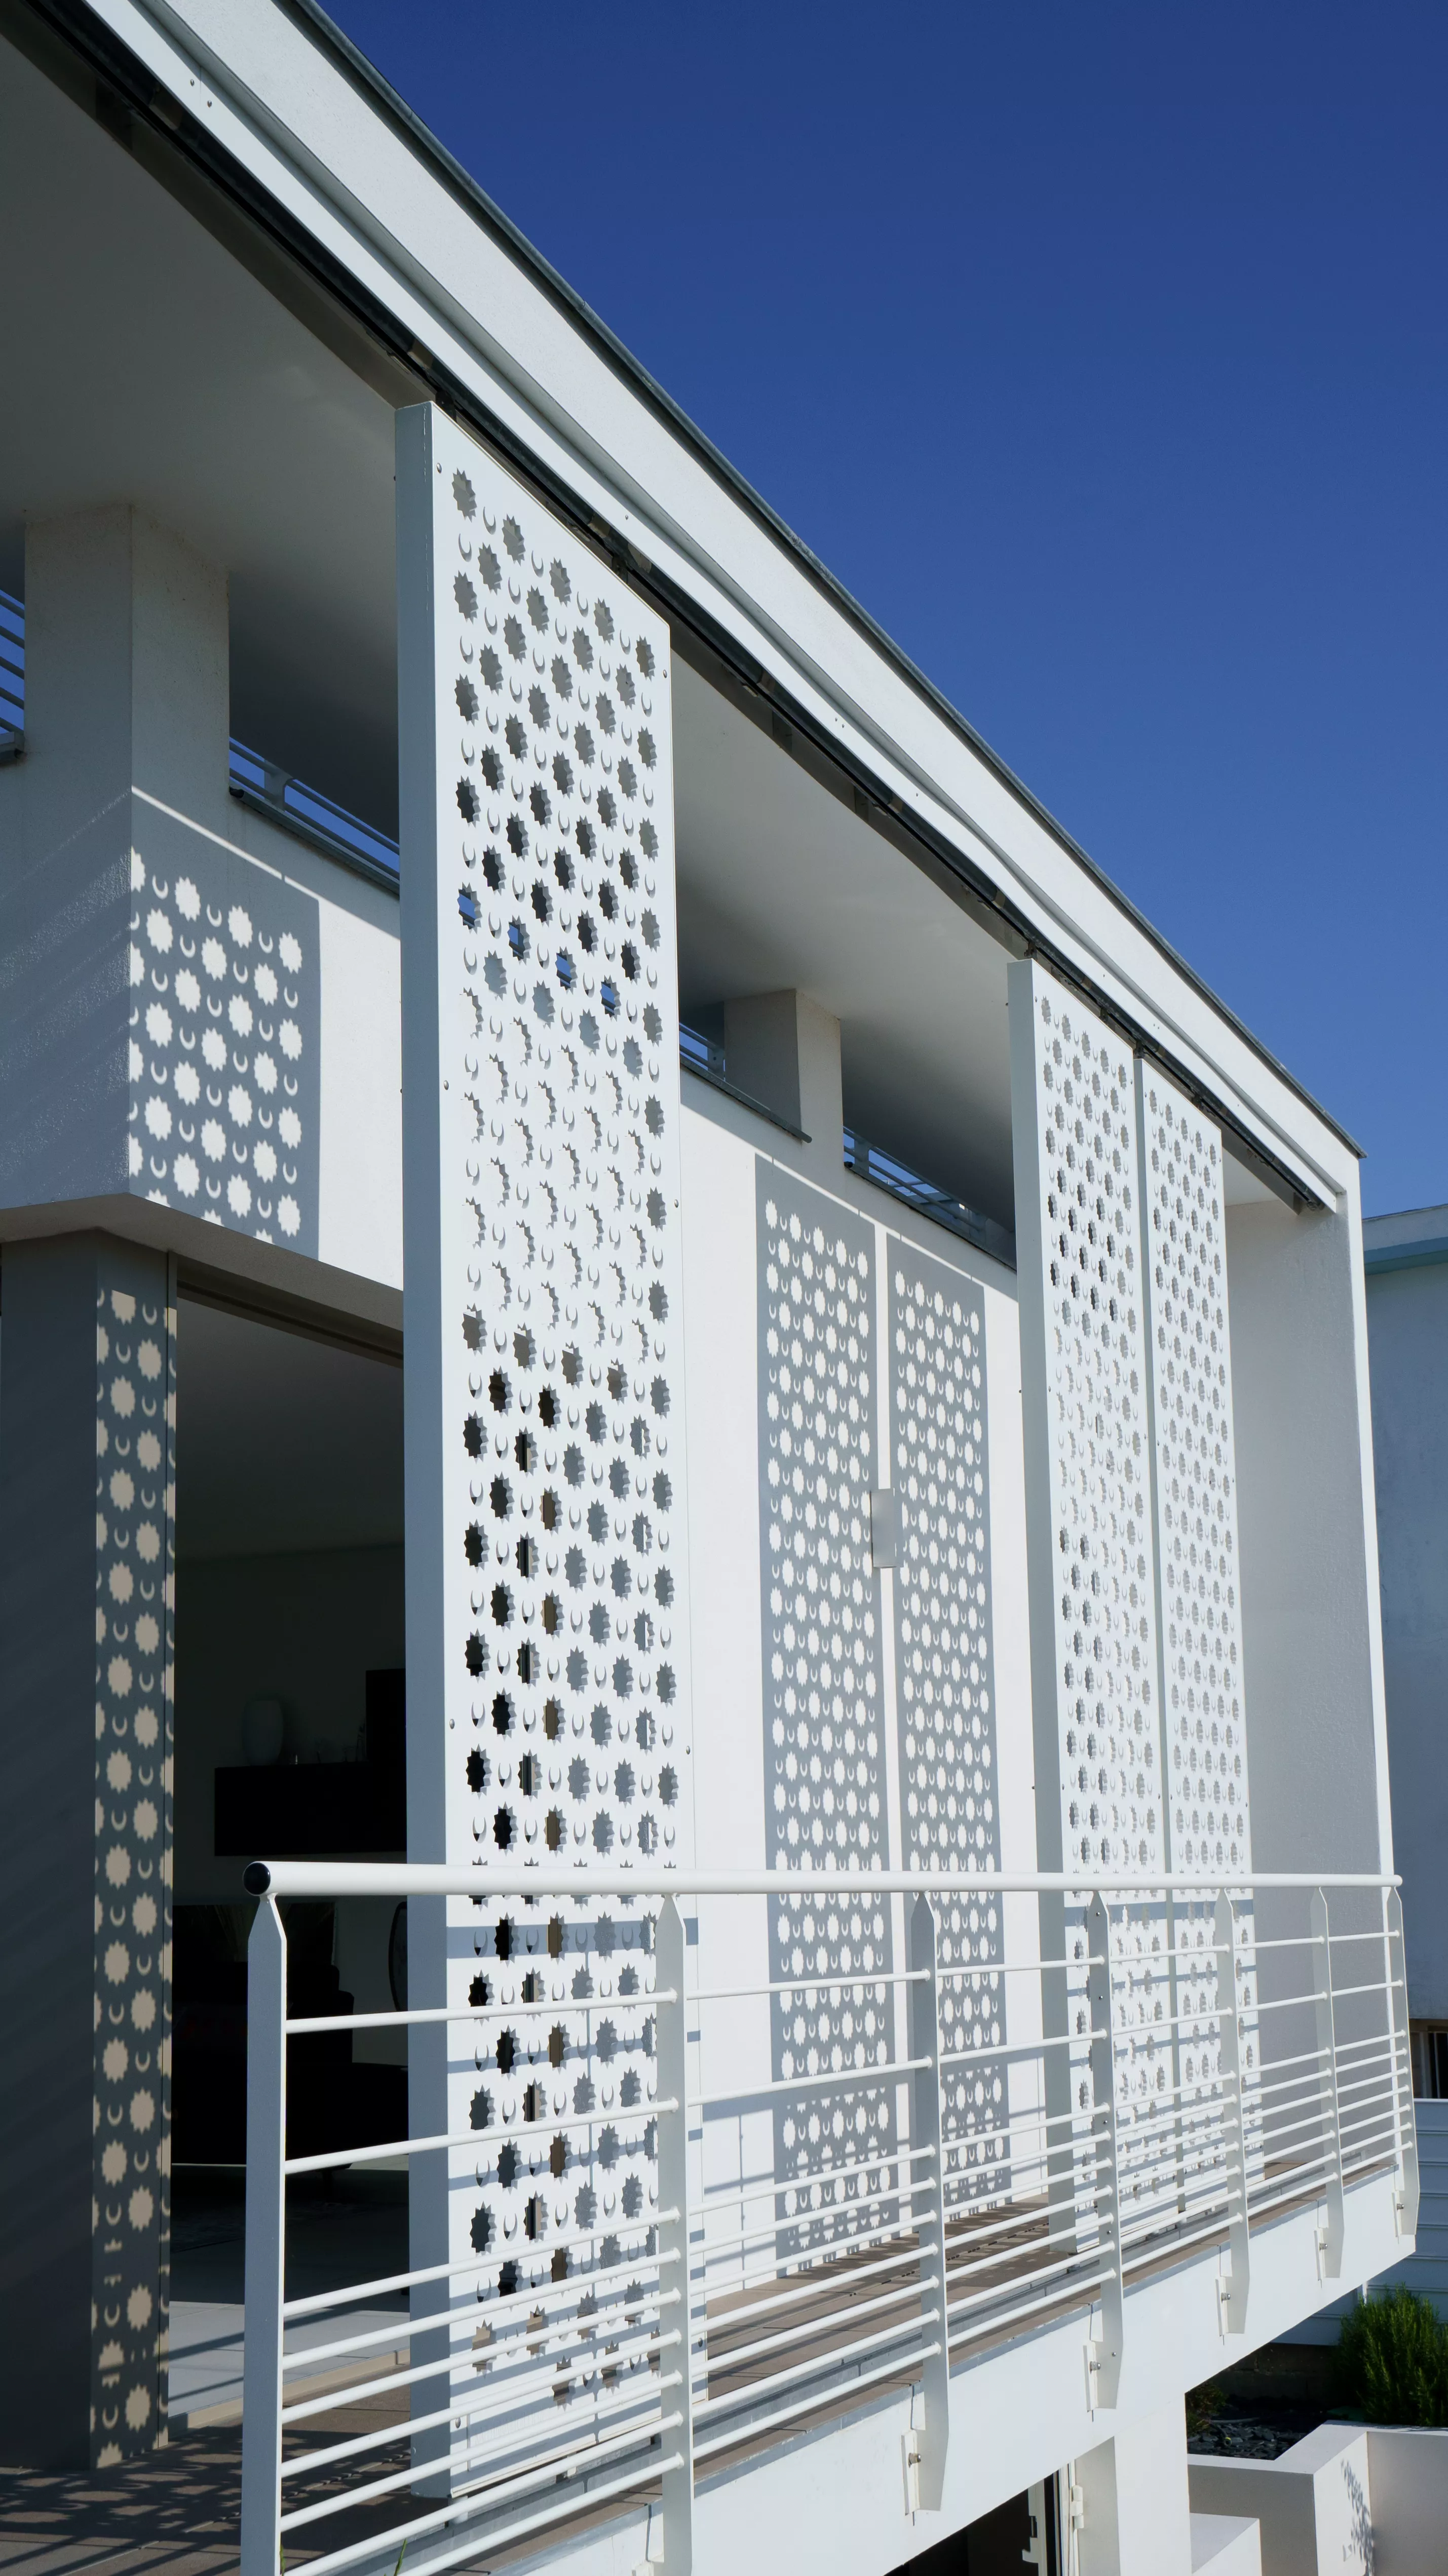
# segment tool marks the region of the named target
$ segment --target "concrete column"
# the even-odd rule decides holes
[[[1228,1206],[1226,1210],[1253,1859],[1259,1871],[1392,1871],[1393,1864],[1361,1223],[1356,1175],[1338,1213],[1293,1213],[1275,1202]]]
[[[1075,2462],[1075,2476],[1084,2500],[1084,2517],[1079,2536],[1079,2576],[1190,2576],[1193,2567],[1184,2405],[1180,2399],[1158,2412],[1131,2417],[1113,2437]]]
[[[840,1022],[804,993],[787,990],[725,1004],[725,1055],[728,1080],[802,1131],[808,1139],[800,1158],[802,1167],[825,1187],[838,1191],[843,1163],[843,1130]]]
[[[6,790],[6,826],[0,833],[0,996],[0,1207],[21,1208],[150,1188],[134,1116],[145,1069],[133,1044],[133,855],[169,884],[198,840],[176,817],[202,826],[206,851],[230,833],[228,616],[226,575],[129,507],[117,506],[31,527],[26,544],[26,752]]]
[[[116,2465],[164,2439],[168,2291],[175,1311],[166,1255],[80,1233],[5,1247],[0,1385],[0,1687],[7,1769],[0,1818],[0,1953],[6,1960],[6,2109],[0,2132],[0,2459],[52,2470]]]

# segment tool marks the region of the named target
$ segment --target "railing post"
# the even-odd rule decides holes
[[[1396,2131],[1400,2175],[1398,2224],[1400,2235],[1417,2236],[1420,2182],[1413,2094],[1402,1906],[1398,1890],[1387,1888],[1384,1903],[1388,1989],[1388,2025],[1392,2057]]]
[[[683,2466],[663,2476],[661,2517],[665,2576],[689,2576],[692,2565],[693,2445],[692,2420],[692,2317],[688,2183],[688,2103],[684,1925],[674,1898],[662,1902],[656,1924],[656,2037],[659,2101],[672,2099],[677,2107],[658,2116],[658,2190],[661,2216],[658,2232],[661,2292],[677,2285],[677,2308],[660,2307],[661,2327],[671,2313],[677,2314],[679,2327],[677,2404],[682,2417],[677,2439]]]
[[[1232,1898],[1225,1892],[1217,1898],[1215,1914],[1218,2019],[1220,2038],[1223,2130],[1234,2166],[1238,2197],[1232,2208],[1229,2225],[1229,2272],[1222,2296],[1228,2331],[1239,2335],[1246,2330],[1250,2277],[1250,2240],[1247,2197],[1248,2177],[1236,1968],[1236,1926]]]
[[[1124,2292],[1120,2181],[1116,2111],[1113,1993],[1109,1910],[1099,1890],[1093,1896],[1087,1915],[1088,1991],[1092,2033],[1090,2063],[1093,2098],[1092,2131],[1095,2147],[1095,2203],[1098,2222],[1098,2260],[1109,2250],[1109,2262],[1104,2263],[1100,2288],[1102,2336],[1087,2370],[1095,2382],[1090,2403],[1112,2408],[1117,2402],[1124,2341]]]
[[[1322,2240],[1324,2277],[1340,2277],[1345,2230],[1341,2140],[1335,2041],[1329,1914],[1325,1895],[1319,1887],[1311,1899],[1311,1927],[1317,2026],[1317,2042],[1321,2073],[1324,2139],[1328,2165],[1326,2184],[1327,2221]]]
[[[277,2576],[280,2565],[280,2497],[285,2201],[286,2053],[286,1935],[274,1900],[266,1896],[257,1906],[248,1951],[247,2071],[247,2161],[245,2203],[243,2441],[240,2576]]]
[[[924,1893],[916,1898],[909,1921],[908,1950],[913,1981],[907,1989],[908,2054],[917,2064],[911,2076],[911,2147],[930,2151],[913,2171],[910,2199],[918,2245],[922,2336],[928,2350],[923,2365],[923,2414],[917,2471],[920,2507],[930,2511],[942,2508],[949,2435],[949,2366],[947,2331],[944,2179],[939,2064],[936,1922],[933,1907]],[[932,2306],[937,2314],[933,2329],[925,2320]]]

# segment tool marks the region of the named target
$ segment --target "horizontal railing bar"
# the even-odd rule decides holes
[[[1263,2151],[1280,2154],[1289,2141],[1306,2137],[1322,2138],[1325,2134],[1327,2118],[1326,2105],[1319,2105],[1316,2110],[1305,2114],[1301,2119],[1273,2127],[1263,2139]]]
[[[689,2112],[713,2113],[717,2117],[747,2115],[749,2104],[769,2098],[819,2089],[862,2089],[869,2086],[888,2086],[932,2064],[930,2058],[918,2058],[865,2069],[848,2068],[774,2079],[755,2085],[741,2087],[729,2093],[690,2095],[687,2105]]]
[[[1275,2058],[1264,2060],[1254,2089],[1260,2096],[1281,2089],[1289,2082],[1301,2084],[1320,2080],[1325,2066],[1325,2051],[1315,2046],[1287,2058]],[[1316,2069],[1316,2076],[1305,2070]]]
[[[533,2451],[533,2465],[540,2467],[561,2458],[578,2455],[588,2425],[639,2411],[662,2396],[665,2391],[684,2387],[684,2369],[681,2365],[655,2378],[651,2371],[610,2398],[578,2399],[572,2406],[575,2430],[565,2439],[562,2433]],[[517,2426],[490,2445],[481,2437],[468,2437],[464,2458],[469,2474],[505,2452],[510,2439],[516,2441]],[[549,2405],[553,2418],[566,2420],[567,2400],[560,2409],[550,2395]],[[462,2409],[454,2408],[454,2414],[473,2415],[481,2410],[476,2407]],[[653,2430],[652,2418],[644,2429]]]
[[[837,2310],[828,2316],[806,2320],[716,2353],[706,2353],[710,2375],[726,2375],[738,2365],[769,2353],[786,2350],[805,2340],[844,2329],[857,2320],[897,2306],[907,2299],[916,2302],[916,2312],[907,2323],[919,2324],[920,2281],[899,2283],[894,2289],[880,2292],[849,2310]],[[863,2348],[861,2339],[853,2336],[833,2347],[818,2366],[838,2365],[847,2362],[851,2351]],[[773,2381],[778,2374],[768,2373],[767,2377]]]
[[[1214,2204],[1220,2204],[1223,2197],[1240,2198],[1240,2191],[1233,2186],[1229,2191],[1222,2180],[1226,2167],[1214,2167],[1210,2172],[1187,2175],[1180,2172],[1179,2159],[1173,2155],[1159,2160],[1150,2168],[1160,2179],[1158,2188],[1147,2195],[1148,2205],[1145,2210],[1135,2209],[1123,2215],[1123,2242],[1128,2226],[1157,2225],[1169,2204],[1185,2213],[1185,2205],[1209,2192],[1214,2195]],[[1122,2198],[1125,2203],[1132,2195],[1128,2188],[1128,2175],[1122,2174]],[[1129,2179],[1133,2185],[1141,2176],[1133,2172]]]
[[[880,2195],[884,2207],[873,2225],[852,2227],[830,2247],[821,2247],[795,2258],[796,2270],[789,2278],[828,2278],[830,2262],[837,2250],[841,2260],[855,2249],[898,2237],[905,2225],[896,2204],[911,2192],[911,2186]],[[708,2249],[704,2257],[705,2266],[739,2258],[776,2241],[781,2234],[801,2231],[873,2205],[869,2200],[823,2205],[820,2209],[779,2218],[769,2226]],[[778,2264],[792,2259],[782,2254],[769,2272],[750,2276],[755,2280],[778,2277]],[[821,2272],[812,2275],[805,2267],[818,2260]]]
[[[282,2168],[286,2177],[323,2170],[337,2170],[358,2164],[465,2147],[472,2149],[508,2143],[519,2144],[520,2128],[493,2127],[433,2134],[420,2139],[374,2144],[312,2156],[287,2158]],[[681,2106],[671,2097],[622,2109],[615,2108],[569,2117],[549,2115],[547,2119],[523,2125],[554,2134],[585,2132],[601,2126],[638,2122],[643,2125],[662,2113],[671,2113]]]
[[[1109,2224],[1096,2213],[1092,2213],[1098,2232],[1098,2243],[1084,2246],[1077,2245],[1043,2263],[1033,2264],[1014,2275],[1017,2283],[1036,2283],[1056,2276],[1077,2266],[1102,2263],[1104,2251],[1110,2248]],[[1006,2282],[951,2297],[952,2284],[968,2281],[981,2270],[993,2267],[1008,2258],[1000,2252],[976,2262],[947,2267],[947,2306],[966,2311],[1004,2295],[1013,2284]],[[1057,2240],[1048,2236],[1040,2241],[1047,2249]]]
[[[681,2411],[670,2417],[654,2418],[612,2436],[601,2443],[584,2446],[564,2455],[561,2464],[554,2459],[495,2483],[510,2496],[532,2493],[550,2478],[569,2478],[569,2461],[604,2461],[643,2440],[651,2442],[683,2423]],[[314,2503],[298,2507],[281,2517],[279,2527],[283,2533],[292,2532],[414,2483],[419,2472],[411,2462],[405,2469],[323,2498]],[[454,2491],[464,2498],[470,2491],[466,2483]]]
[[[934,2160],[934,2143],[905,2144],[867,2161],[836,2168],[794,2182],[772,2179],[755,2183],[723,2183],[710,2186],[699,2215],[709,2215],[727,2206],[742,2206],[751,2201],[780,2197],[787,2190],[807,2187],[809,2181],[862,2176],[893,2169],[897,2165]],[[795,2220],[786,2218],[779,2223],[792,2226]],[[899,2188],[908,2190],[911,2186],[907,2179]]]
[[[1122,2255],[1123,2275],[1129,2275],[1165,2258],[1184,2255],[1209,2238],[1220,2237],[1231,2226],[1227,2204],[1220,2204],[1215,2219],[1204,2218],[1192,2228],[1174,2233],[1163,2229],[1143,2237],[1135,2236],[1123,2239]]]
[[[393,2290],[424,2286],[447,2280],[466,2281],[496,2269],[498,2257],[495,2250],[476,2260],[448,2262],[297,2298],[284,2303],[281,2312],[285,2322],[349,2302],[360,2303]],[[569,2297],[584,2298],[604,2274],[572,2278],[566,2285],[546,2284],[529,2293],[532,2298],[553,2297],[561,2286]],[[602,2235],[619,2232],[615,2222],[577,2234],[573,2242],[590,2242]],[[652,2214],[645,2220],[623,2222],[626,2230],[639,2225],[654,2226],[677,2215],[672,2211]],[[453,2310],[441,2310],[439,2316],[451,2315]],[[647,2257],[650,2265],[660,2258]]]
[[[452,2372],[462,2356],[450,2349],[446,2354],[433,2361],[334,2390],[324,2395],[282,2407],[279,2416],[283,2426],[304,2420],[321,2412],[340,2412],[367,2399]],[[442,2330],[446,2319],[438,2318],[437,2327]]]
[[[425,2563],[427,2576],[440,2576],[440,2571],[478,2555],[485,2543],[494,2553],[551,2524],[628,2493],[649,2480],[686,2466],[682,2453],[675,2451],[650,2460],[599,2488],[565,2498],[540,2511],[479,2535],[476,2531],[447,2553],[431,2552]],[[338,2572],[374,2555],[389,2556],[395,2542],[409,2547],[421,2533],[444,2529],[451,2523],[478,2520],[483,2498],[458,2498],[430,2515],[420,2516],[307,2563],[307,2576],[340,2576]],[[474,2513],[459,2509],[472,2503]]]
[[[1085,2044],[1080,2034],[1067,2032],[1046,2034],[1039,2038],[1015,2043],[991,2043],[962,2050],[941,2050],[939,2062],[942,2066],[972,2064],[998,2066],[1025,2062],[1032,2058],[1043,2057],[1047,2049],[1056,2048],[1084,2048]]]
[[[1004,1894],[1060,1893],[1087,1905],[1096,1892],[1107,1902],[1134,1902],[1171,1893],[1214,1901],[1224,1891],[1244,1896],[1254,1890],[1377,1891],[1402,1885],[1397,1874],[1276,1872],[1226,1879],[1180,1874],[1095,1880],[1080,1873],[979,1873],[839,1870],[778,1872],[584,1871],[573,1873],[489,1869],[484,1883],[476,1870],[442,1864],[257,1860],[244,1873],[247,1892],[255,1896],[452,1895],[489,1903],[502,1899],[561,1899],[582,1905],[592,1898],[707,1896],[801,1898],[813,1894],[964,1896],[980,1901]]]
[[[1345,2102],[1377,2099],[1385,2090],[1391,2092],[1391,2080],[1381,2071],[1370,2070],[1366,2072],[1340,2074],[1338,2085],[1339,2107]]]
[[[822,2370],[836,2365],[832,2356],[821,2356],[751,2383],[748,2388],[704,2399],[694,2409],[695,2421],[712,2422],[756,2401],[771,2390],[797,2384],[803,2379],[817,2377]],[[940,2323],[938,2310],[931,2309],[855,2342],[849,2349],[859,2357],[915,2334],[921,2327]]]
[[[796,1977],[730,1989],[711,1989],[685,1995],[686,2009],[709,2003],[761,1998],[784,1993],[848,1989],[879,1985],[907,1985],[930,1982],[930,1970],[869,1972],[823,1977]]]
[[[1389,2059],[1393,2050],[1393,2034],[1386,2027],[1377,2030],[1337,2039],[1335,2046],[1335,2055],[1338,2059],[1349,2058],[1360,2060],[1367,2051]]]
[[[772,2295],[758,2300],[749,2299],[747,2310],[716,2311],[712,2317],[702,2308],[691,2331],[695,2342],[727,2328],[737,2314],[753,2321],[776,2310],[797,2307],[807,2299],[817,2299],[837,2289],[850,2290],[863,2281],[896,2271],[908,2264],[918,2268],[921,2258],[918,2240],[911,2240],[894,2252],[857,2265],[846,2256],[838,2263],[824,2265],[814,2271],[800,2270],[789,2275],[781,2288],[777,2269],[759,2272],[736,2286],[742,2298],[757,2284],[771,2283]]]
[[[475,2395],[467,2395],[426,2416],[409,2417],[311,2452],[301,2453],[283,2460],[280,2473],[283,2481],[460,2421],[484,2411],[491,2398],[491,2390],[480,2387]],[[579,2415],[589,2412],[589,2420],[625,2412],[660,2394],[664,2389],[682,2384],[682,2370],[674,2370],[655,2380],[651,2374],[646,2387],[626,2389],[611,2399],[605,2397],[577,2403]],[[500,2432],[492,2448],[500,2455],[521,2438],[516,2422]],[[467,2456],[473,2466],[483,2454],[470,2442]]]
[[[449,2308],[418,2316],[401,2313],[396,2327],[381,2327],[325,2345],[300,2347],[283,2354],[282,2374],[302,2368],[314,2369],[318,2363],[351,2353],[476,2324],[489,2303],[480,2301],[464,2309]],[[667,2251],[660,2255],[645,2256],[626,2266],[622,2261],[616,2269],[651,2273],[662,2264],[677,2263],[678,2254]],[[550,2250],[570,2250],[614,2229],[600,2229],[549,2239]],[[660,2289],[647,2295],[649,2308],[659,2309],[678,2302],[681,2291]],[[576,2280],[569,2284],[579,2300],[587,2294],[584,2281]],[[627,2291],[620,2291],[617,2305],[625,2300]]]
[[[1154,2236],[1123,2248],[1122,2262],[1123,2280],[1127,2282],[1152,2268],[1187,2257],[1206,2243],[1223,2241],[1230,2235],[1231,2213],[1224,2208],[1215,2218],[1207,2217],[1190,2229],[1173,2233],[1165,2230]]]
[[[280,2408],[280,2420],[283,2426],[305,2420],[322,2412],[339,2412],[391,2390],[399,2390],[465,2367],[471,2346],[452,2346],[436,2359]],[[651,2320],[641,2320],[634,2327],[608,2328],[609,2339],[620,2342],[645,2336],[661,2351],[682,2341],[681,2328],[660,2336]],[[451,2319],[442,2315],[432,2323],[432,2332],[445,2332]],[[429,2329],[421,2320],[417,2329],[419,2338]],[[536,2367],[543,2355],[527,2356]],[[526,2317],[520,2314],[519,2324],[526,2329]],[[496,2357],[511,2360],[510,2354]]]
[[[1324,2197],[1331,2164],[1326,2157],[1305,2163],[1288,2174],[1274,2178],[1271,2187],[1249,2195],[1248,2205],[1249,2221],[1260,2222],[1287,2203],[1307,2197],[1320,2201]]]
[[[958,2330],[952,2326],[948,2332],[948,2350],[953,2353],[986,2336],[1014,2331],[1030,2332],[1052,2308],[1068,2305],[1092,2304],[1112,2275],[1103,2272],[1083,2277],[1080,2281],[1065,2282],[1038,2299],[1024,2303],[1017,2312],[982,2314]]]
[[[557,2380],[558,2363],[568,2359],[546,2330],[520,2316],[517,2336],[481,2349],[487,2362],[487,2389],[479,2382],[479,2399],[490,2391],[524,2391],[512,2403],[526,2403],[527,2380]],[[651,2313],[618,2323],[618,2310],[611,2308],[608,2323],[582,2335],[576,2324],[554,2325],[554,2334],[576,2334],[579,2344],[595,2344],[602,2333],[609,2355],[625,2351],[644,2343],[651,2365],[661,2352],[674,2352],[683,2342],[683,2323],[660,2332],[662,2321]],[[474,2353],[474,2344],[453,2344],[453,2368],[465,2371]],[[466,2383],[453,2390],[453,2414],[477,2414],[477,2406],[464,2406]],[[670,2289],[670,2304],[678,2307],[680,2292]],[[549,2406],[554,2402],[549,2384]],[[593,2329],[593,2317],[584,2322]]]
[[[1039,1973],[1079,1973],[1088,1967],[1108,1964],[1104,1958],[1095,1954],[1083,1954],[1079,1959],[1050,1956],[1026,1957],[1014,1960],[1003,1957],[993,1962],[981,1963],[966,1962],[937,1968],[937,1983],[942,1984],[1013,1975],[1035,1975]],[[926,1891],[928,1883],[921,1881],[921,1890]]]
[[[757,2440],[791,2422],[836,2403],[847,2404],[868,2387],[897,2376],[903,2364],[897,2358],[843,2380],[829,2391],[809,2396],[759,2418],[748,2419],[739,2428],[716,2436],[712,2441],[694,2444],[695,2467],[750,2440]],[[907,2356],[914,2365],[921,2365],[941,2352],[939,2339]],[[761,2393],[780,2384],[779,2380],[761,2383]]]
[[[513,2004],[399,2009],[368,2013],[287,2018],[284,2027],[288,2036],[459,2023],[509,2022],[530,2014],[547,2012],[580,2014],[600,2009],[610,2011],[678,2001],[676,1990],[652,1990],[628,1997],[522,2001]]]
[[[947,2239],[946,2248],[947,2273],[958,2278],[971,2268],[971,2263],[954,2259],[962,2248],[969,2248],[972,2254],[990,2238],[1020,2230],[1028,2221],[1020,2210],[1005,2209],[969,2231]],[[1064,2195],[1048,2201],[1043,2197],[1032,2214],[1060,2220],[1069,2208],[1073,2217],[1080,2213],[1088,2213],[1094,2223],[1097,2217],[1094,2201],[1095,2184],[1094,2175],[1068,2200]],[[982,2259],[996,2263],[1002,2259],[1000,2252],[988,2252]],[[1049,2235],[1042,2242],[1051,2242]]]

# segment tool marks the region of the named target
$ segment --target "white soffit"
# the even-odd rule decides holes
[[[1013,1206],[1005,950],[906,857],[679,658],[674,669],[680,997],[682,1015],[751,994],[800,987],[841,1021],[845,1117],[867,1137],[1010,1226]]]
[[[263,750],[385,827],[395,810],[396,638],[392,406],[297,319],[118,143],[25,58],[0,40],[0,213],[8,239],[25,249],[12,263],[6,290],[7,365],[0,393],[0,584],[20,587],[24,523],[129,500],[229,572],[234,729]]]

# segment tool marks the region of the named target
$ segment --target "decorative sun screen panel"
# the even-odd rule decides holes
[[[559,1893],[571,1875],[674,1863],[690,1847],[678,1157],[679,1089],[668,630],[604,565],[473,441],[433,410],[402,416],[398,453],[402,687],[410,1710],[431,1710],[436,1737],[410,1746],[410,1802],[435,1853],[479,1869],[479,1899],[449,1908],[448,2000],[485,2007],[492,2018],[454,2034],[445,2125],[479,2137],[452,2165],[449,2252],[474,2271],[483,2362],[459,2350],[459,2391],[485,2366],[549,2388],[561,2408],[596,2405],[617,2377],[649,2370],[638,2313],[656,2300],[652,1908]],[[488,1901],[488,1873],[537,1867],[540,1900]],[[463,2465],[473,2417],[463,2410],[456,2457]]]
[[[152,2450],[163,2427],[170,2212],[170,1997],[174,1548],[175,1311],[168,1298],[165,1258],[108,1240],[98,1263],[96,1327],[96,1590],[95,1963],[92,2408],[94,2465],[104,2469]]]
[[[1033,1692],[1053,1698],[1060,1801],[1060,1867],[1081,1869],[1083,1886],[1166,1867],[1160,1752],[1149,1455],[1133,1062],[1126,1045],[1035,964],[1012,969],[1013,1120],[1027,1128],[1035,1150],[1017,1182],[1018,1242],[1025,1212],[1032,1263],[1030,1337],[1022,1283],[1023,1367],[1037,1377],[1034,1412],[1045,1439],[1044,1465],[1050,1551],[1050,1668],[1033,1672]],[[1028,1013],[1030,1054],[1022,1066],[1024,1014]]]
[[[1169,1848],[1171,1870],[1218,1882],[1251,1872],[1251,1840],[1243,1693],[1240,1583],[1221,1137],[1211,1120],[1156,1069],[1137,1063],[1142,1202],[1146,1233],[1145,1291],[1156,1528]],[[1204,2098],[1220,2079],[1212,1903],[1175,1906],[1180,2069],[1184,2103]],[[1247,1921],[1238,1977],[1243,2077],[1256,2079],[1255,1974]]]
[[[1042,1866],[1080,1873],[1082,1892],[1167,1869],[1162,1766],[1134,1068],[1129,1048],[1033,961],[1010,969],[1012,1096],[1025,1424],[1038,1812]],[[1171,2087],[1169,1929],[1162,1905],[1132,1902],[1113,1916],[1118,2120],[1122,2158],[1134,2161],[1134,2132],[1169,2107]],[[1066,1908],[1073,2108],[1090,2108],[1085,1914]],[[1058,1824],[1047,1784],[1059,1782]]]
[[[220,1225],[314,1255],[317,1249],[320,1076],[320,982],[317,899],[178,822],[147,812],[147,854],[131,853],[129,1185],[132,1191]]]
[[[984,1295],[976,1282],[897,1238],[888,1239],[890,1472],[899,1517],[893,1588],[902,1860],[909,1870],[996,1873],[1000,1870],[1000,1828],[991,1611]],[[999,2053],[1006,2037],[1001,1899],[984,1883],[978,1899],[942,1898],[937,1905],[940,2043],[953,2062],[940,2075],[948,2186],[955,2201],[1001,2190],[1006,2183],[1006,2081]]]
[[[760,1496],[767,1856],[771,1869],[885,1869],[888,1853],[879,1624],[870,1549],[869,1495],[877,1479],[874,1229],[822,1193],[761,1158],[757,1166]],[[770,1906],[773,2077],[861,2074],[891,2055],[891,1919],[885,1897],[831,1900],[802,1892]],[[786,2252],[832,2241],[878,2219],[893,2136],[893,2089],[848,2084],[776,2097],[775,2163]],[[845,2162],[868,2170],[845,2184],[833,2171]]]

